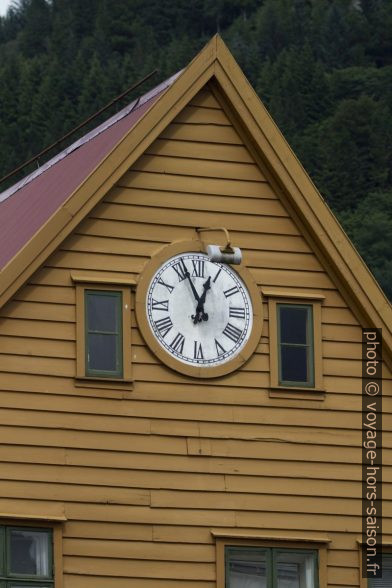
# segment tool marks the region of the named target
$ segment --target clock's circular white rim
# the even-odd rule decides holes
[[[246,286],[238,274],[227,264],[211,262],[206,253],[191,251],[175,255],[164,262],[153,276],[147,291],[146,304],[146,313],[150,327],[158,341],[165,350],[184,364],[202,367],[213,367],[226,363],[239,354],[249,338],[253,323],[252,301]],[[203,310],[198,319],[195,314],[198,302],[190,288],[195,288],[197,296],[203,295],[204,286],[208,281],[209,285],[203,306]],[[184,271],[185,265],[190,272],[188,280]],[[205,320],[200,316],[205,313]]]
[[[238,279],[238,284],[242,285],[249,296],[251,303],[250,327],[244,336],[245,341],[240,341],[237,349],[222,361],[201,364],[179,356],[168,349],[153,331],[148,316],[148,308],[147,299],[152,281],[161,268],[174,257],[181,254],[205,253],[205,245],[198,240],[180,241],[162,247],[147,263],[140,277],[137,288],[135,309],[138,326],[144,339],[153,353],[163,362],[171,368],[185,375],[202,378],[212,378],[221,376],[236,370],[247,361],[255,349],[260,339],[262,327],[262,311],[261,294],[247,268],[242,265],[228,268],[229,273]]]

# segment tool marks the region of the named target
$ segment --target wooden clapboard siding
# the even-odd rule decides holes
[[[222,101],[206,88],[174,120],[37,272],[0,311],[0,496],[0,511],[30,514],[64,512],[67,520],[63,527],[64,588],[214,588],[216,578],[214,529],[251,535],[306,537],[309,532],[328,536],[328,588],[359,587],[357,540],[361,532],[361,328],[331,276],[294,220],[267,172],[258,165],[246,138]],[[265,297],[263,334],[252,358],[237,372],[201,383],[164,367],[146,346],[138,329],[132,296],[131,306],[133,389],[127,392],[75,382],[76,335],[75,290],[70,273],[104,278],[136,280],[155,251],[175,240],[193,240],[199,226],[224,226],[230,230],[232,242],[242,248],[244,260],[259,287],[294,294],[298,292],[322,295],[322,357],[325,397],[275,398],[269,395],[269,313]],[[384,537],[392,537],[392,468],[384,466]],[[392,400],[387,394],[384,399],[384,462],[390,463],[392,456]],[[221,232],[210,233],[211,242],[221,242]],[[392,375],[385,370],[386,386]]]
[[[118,577],[104,577],[75,575],[71,573],[67,573],[64,583],[65,588],[107,588],[108,582],[121,588],[180,588],[184,585],[182,580],[152,579],[141,579],[139,578],[133,579]],[[191,584],[193,588],[212,588],[216,585],[215,582],[208,582],[196,581]]]

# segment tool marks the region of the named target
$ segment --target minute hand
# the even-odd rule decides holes
[[[200,298],[190,277],[189,271],[186,271],[185,274],[188,279],[189,282],[193,293],[195,298],[198,302],[198,303],[200,302]]]

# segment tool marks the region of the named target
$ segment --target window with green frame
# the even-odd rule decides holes
[[[89,290],[84,291],[85,301],[85,375],[92,377],[98,377],[123,378],[123,344],[122,291],[100,290]]]
[[[318,550],[277,548],[225,546],[225,588],[318,588]]]
[[[382,578],[369,579],[368,584],[369,588],[392,588],[392,553],[382,553]]]
[[[0,526],[0,588],[26,588],[30,587],[41,588],[54,588],[53,569],[52,530],[18,526]]]
[[[278,362],[279,380],[279,385],[294,386],[304,386],[313,387],[315,383],[314,354],[313,311],[312,305],[292,304],[288,304],[282,303],[277,305]]]

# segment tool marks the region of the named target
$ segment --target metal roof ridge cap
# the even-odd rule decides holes
[[[169,78],[140,97],[134,100],[120,111],[78,139],[66,148],[46,162],[36,170],[26,176],[0,194],[0,204],[6,200],[18,191],[71,153],[97,136],[115,124],[133,111],[135,111],[158,94],[173,84],[175,80],[179,77],[183,70],[180,70]]]

